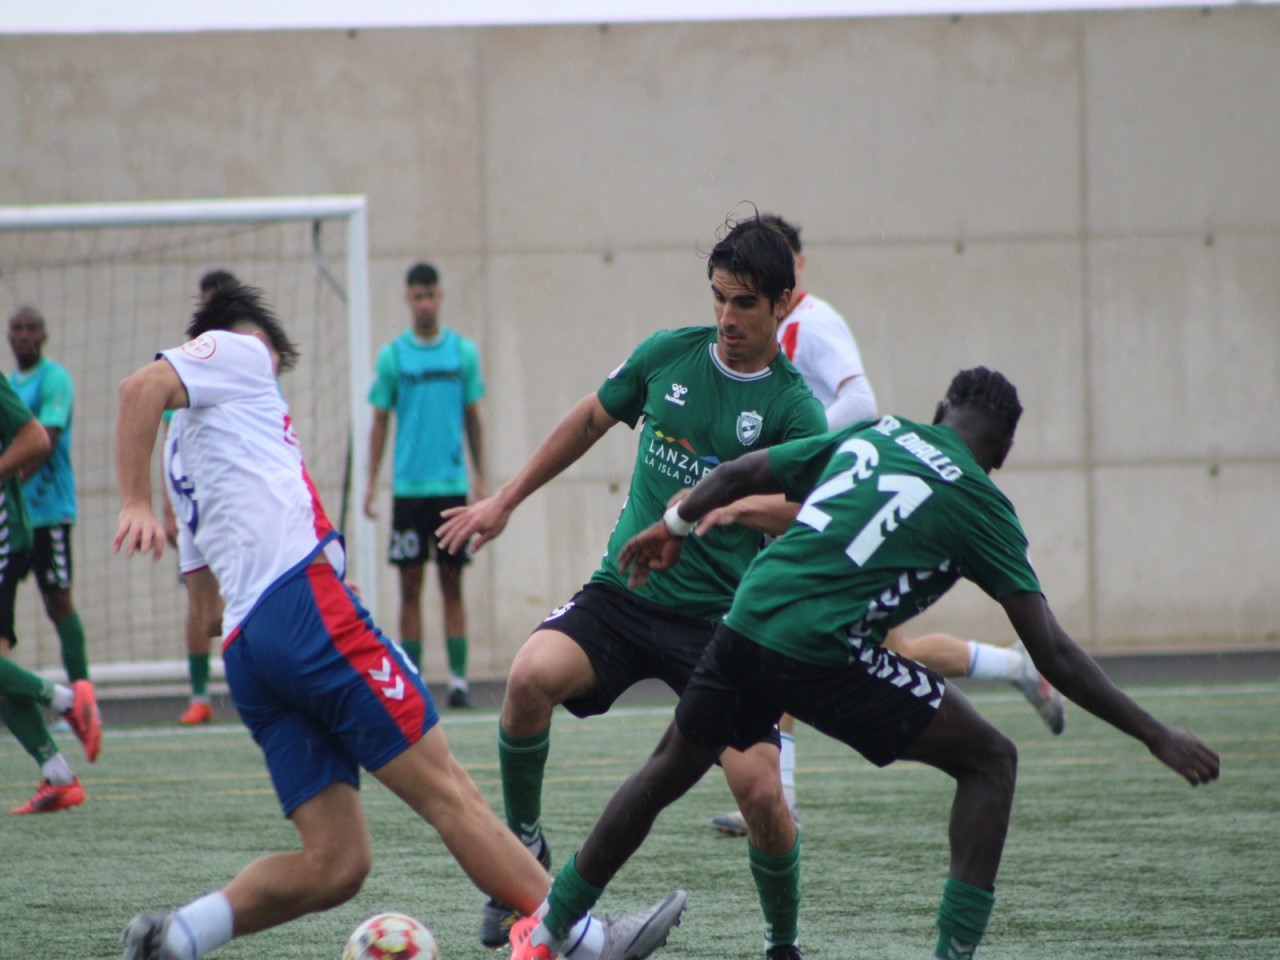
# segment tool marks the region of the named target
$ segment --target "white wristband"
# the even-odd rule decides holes
[[[687,537],[696,525],[696,521],[686,521],[678,514],[678,504],[673,504],[664,512],[663,519],[667,528],[674,537]]]

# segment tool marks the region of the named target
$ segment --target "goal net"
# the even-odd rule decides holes
[[[350,570],[375,610],[376,562],[373,527],[362,516],[351,479],[364,477],[367,385],[370,375],[366,218],[362,196],[90,205],[0,207],[0,304],[6,321],[21,306],[36,307],[46,319],[44,355],[68,368],[76,384],[71,447],[78,495],[78,521],[73,533],[74,600],[86,631],[92,679],[125,692],[131,685],[177,683],[185,679],[185,592],[177,572],[176,551],[167,551],[161,561],[114,556],[112,549],[119,507],[113,455],[118,383],[162,349],[179,344],[196,304],[200,277],[212,269],[227,270],[243,283],[259,287],[302,353],[297,368],[280,378],[310,471],[332,520],[346,535]],[[18,590],[15,661],[51,677],[63,676],[57,635],[45,615],[35,583],[30,578]],[[161,443],[153,455],[153,501],[159,516]],[[6,370],[16,367],[10,351]]]

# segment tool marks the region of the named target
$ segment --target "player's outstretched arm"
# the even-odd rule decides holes
[[[157,559],[162,555],[165,540],[164,525],[153,515],[151,501],[151,453],[160,427],[163,411],[188,405],[186,390],[176,372],[167,361],[157,359],[121,382],[116,432],[116,470],[121,499],[120,521],[113,545],[117,553],[123,548],[127,557],[141,551],[152,552]]]
[[[436,530],[441,546],[451,554],[466,549],[476,552],[486,543],[501,534],[515,508],[527,497],[579,459],[618,421],[606,413],[595,393],[584,398],[570,410],[539,445],[530,458],[515,476],[500,487],[494,495],[464,507],[451,508],[442,512],[445,522]]]
[[[1220,765],[1219,755],[1190,732],[1169,727],[1144,710],[1112,683],[1099,666],[1059,625],[1044,597],[1039,593],[1021,592],[1004,597],[999,600],[1040,673],[1068,699],[1146,745],[1151,754],[1195,786],[1218,778]]]
[[[634,589],[643,586],[651,572],[669,569],[678,561],[684,537],[696,529],[699,536],[723,520],[724,514],[707,522],[715,512],[753,494],[770,494],[782,492],[770,466],[767,451],[757,451],[720,466],[702,478],[684,498],[674,498],[664,517],[629,540],[619,553],[619,572],[628,574],[629,585]]]

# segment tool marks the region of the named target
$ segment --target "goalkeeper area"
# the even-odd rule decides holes
[[[351,441],[364,435],[365,388],[369,378],[367,248],[364,199],[359,196],[0,208],[0,302],[7,318],[22,305],[36,307],[46,319],[45,356],[67,367],[76,384],[71,447],[78,497],[78,518],[73,537],[73,597],[85,627],[92,680],[118,696],[186,679],[184,628],[186,599],[177,568],[176,551],[167,547],[163,559],[117,557],[111,550],[120,509],[113,460],[119,382],[163,349],[180,344],[197,303],[199,280],[208,270],[227,270],[242,282],[259,288],[302,353],[297,368],[281,378],[280,388],[291,409],[310,472],[333,522],[345,532],[352,575],[374,570],[373,529],[360,518],[351,483],[365,459],[364,444]],[[51,677],[63,677],[57,634],[46,617],[36,585],[30,577],[18,591],[15,661]],[[161,441],[153,453],[153,510],[162,510]],[[366,573],[366,599],[374,606],[375,577]]]

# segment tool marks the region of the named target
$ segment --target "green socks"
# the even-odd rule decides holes
[[[7,698],[0,702],[0,717],[26,751],[42,766],[55,756],[59,751],[48,729],[41,711],[33,699],[17,700]]]
[[[768,944],[795,945],[798,939],[798,920],[801,897],[800,882],[800,839],[798,835],[793,850],[781,855],[768,855],[748,844],[750,869],[757,888],[759,900],[765,919],[765,937]]]
[[[52,706],[55,689],[55,684],[24,668],[5,657],[0,657],[0,695],[9,698],[18,698],[38,703],[47,706]]]
[[[188,667],[192,697],[208,697],[208,685],[210,674],[210,653],[188,655]]]
[[[541,834],[540,814],[543,776],[549,753],[550,728],[530,736],[515,736],[507,733],[499,722],[498,747],[504,806],[508,827],[529,847],[533,848]]]
[[[568,935],[574,924],[591,910],[603,892],[603,888],[595,887],[582,878],[576,869],[576,853],[557,874],[548,897],[548,911],[542,921],[557,941],[563,941]]]
[[[402,640],[400,644],[405,653],[414,666],[420,669],[421,665],[422,647],[422,642],[419,638],[418,640]]]
[[[466,636],[454,636],[446,638],[446,649],[450,676],[455,680],[465,682],[467,677],[468,643]]]
[[[70,682],[88,679],[88,670],[85,635],[78,613],[74,611],[62,620],[54,624],[56,632],[60,641],[62,660]]]
[[[943,895],[937,918],[939,934],[934,953],[937,960],[972,960],[975,951],[983,936],[993,909],[995,898],[993,893],[988,891],[948,877],[944,885]]]

